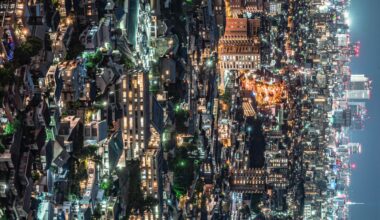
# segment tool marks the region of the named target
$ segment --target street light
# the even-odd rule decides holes
[[[69,26],[72,22],[71,18],[67,17],[66,20],[66,25]]]
[[[207,60],[206,64],[208,67],[212,67],[213,63],[212,60],[208,59],[210,60]]]
[[[24,36],[25,34],[25,37],[28,33],[28,29],[27,28],[23,28],[22,32]]]

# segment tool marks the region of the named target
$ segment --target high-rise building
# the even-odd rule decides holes
[[[233,17],[240,17],[244,15],[248,15],[254,13],[262,12],[264,8],[264,1],[262,0],[231,0],[230,3],[230,7],[231,13]]]
[[[356,75],[351,75],[350,86],[349,84],[349,89],[346,94],[347,99],[352,100],[367,100],[370,98],[371,88],[371,81],[363,74],[358,74]]]
[[[264,192],[265,188],[265,177],[264,173],[265,173],[264,169],[258,169],[253,169],[236,170],[232,172],[231,183],[231,191],[235,192],[252,193],[260,193]]]
[[[268,4],[268,9],[269,15],[276,15],[280,14],[282,9],[282,4],[284,4],[280,1],[270,1]]]
[[[16,42],[19,40],[24,41],[29,34],[29,31],[27,27],[25,16],[25,11],[29,11],[28,10],[27,6],[24,1],[18,0],[12,0],[8,1],[0,1],[0,33],[2,37],[2,41],[0,44],[0,60],[13,60],[14,53]]]
[[[364,122],[367,117],[367,110],[365,105],[365,101],[370,99],[371,93],[371,81],[363,74],[357,74],[355,75],[351,75],[349,84],[348,89],[346,92],[346,99],[347,99],[351,114],[351,128],[356,129],[362,129],[364,126]]]
[[[348,146],[349,149],[351,154],[360,154],[362,150],[362,145],[359,143],[349,143]]]
[[[219,61],[220,75],[220,82],[223,87],[226,81],[225,77],[228,75],[227,73],[232,70],[244,70],[248,71],[253,70],[259,67],[260,59],[260,54],[259,50],[260,48],[258,34],[260,26],[260,19],[234,18],[227,18],[226,25],[225,33],[223,37],[219,40],[219,53],[220,57]]]
[[[141,174],[141,187],[143,190],[145,197],[149,196],[154,198],[158,200],[158,204],[149,212],[144,213],[144,219],[159,219],[162,212],[162,206],[163,202],[162,197],[162,161],[161,140],[161,136],[163,132],[163,109],[154,96],[151,96],[149,100],[149,109],[151,113],[149,119],[149,124],[146,126],[149,126],[149,140],[148,145],[146,149],[143,153],[140,160]]]
[[[154,97],[149,95],[147,74],[144,72],[125,75],[121,81],[119,99],[123,112],[121,124],[122,137],[126,156],[126,160],[136,159],[140,160],[141,182],[141,187],[145,197],[150,196],[158,200],[160,203],[149,212],[144,213],[145,219],[158,219],[161,212],[161,173],[162,156],[161,149],[161,137],[163,129],[163,110],[161,106]]]
[[[149,137],[149,125],[148,127],[149,119],[149,103],[148,82],[147,73],[142,72],[132,74],[128,74],[122,79],[120,92],[119,96],[121,100],[120,103],[123,110],[123,115],[121,125],[124,146],[126,150],[127,156],[126,154],[127,159],[139,158],[144,150],[147,148]]]
[[[162,155],[159,148],[155,148],[151,147],[153,148],[148,148],[144,154],[141,159],[141,187],[143,190],[144,196],[150,196],[160,201],[152,210],[151,212],[144,213],[144,219],[158,219],[161,212],[160,203],[161,205],[161,195],[162,191],[161,182],[161,173]]]
[[[351,115],[351,111],[348,109],[340,109],[336,111],[335,110],[333,117],[333,127],[338,128],[343,127],[347,127],[351,126],[351,119],[352,119]]]
[[[351,114],[351,124],[350,128],[358,130],[362,129],[364,126],[364,122],[367,117],[367,112],[366,103],[364,102],[355,101],[353,102],[348,102],[349,107]]]
[[[98,18],[98,9],[96,5],[96,1],[94,0],[83,0],[82,3],[83,4],[84,16],[82,17],[86,18],[82,20],[89,21],[93,21],[97,22]]]

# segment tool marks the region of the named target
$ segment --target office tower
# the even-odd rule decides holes
[[[350,102],[348,103],[350,111],[351,111],[351,127],[352,129],[361,130],[364,126],[364,122],[366,118],[367,120],[367,112],[366,103],[364,102],[360,102],[356,101],[354,102]]]
[[[148,125],[149,121],[148,102],[149,102],[148,85],[148,81],[147,74],[143,72],[136,72],[138,73],[130,74],[126,75],[122,80],[120,92],[121,92],[120,96],[121,100],[119,103],[122,105],[123,113],[122,125],[121,126],[124,146],[126,150],[127,155],[127,159],[138,158],[146,148],[148,143],[149,137],[149,129]]]
[[[230,3],[230,7],[231,13],[233,17],[240,17],[244,15],[249,15],[253,13],[263,12],[264,4],[263,0],[231,0]]]
[[[220,60],[219,61],[220,75],[220,79],[221,85],[225,86],[226,78],[231,70],[248,71],[253,70],[259,67],[260,60],[259,43],[258,33],[260,25],[260,19],[234,18],[227,18],[225,32],[224,36],[220,39],[219,44],[220,44],[219,49]]]
[[[350,154],[360,154],[362,150],[362,145],[359,143],[350,143],[347,145],[350,151]]]
[[[371,82],[364,74],[359,74],[355,75],[351,75],[350,86],[349,84],[349,89],[346,94],[347,99],[352,100],[367,100],[370,98]]]

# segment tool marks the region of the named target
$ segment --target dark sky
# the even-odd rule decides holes
[[[351,31],[352,41],[361,41],[361,53],[359,58],[353,58],[351,65],[352,73],[358,73],[367,74],[369,78],[373,81],[372,85],[373,87],[371,100],[367,103],[370,119],[366,121],[364,131],[353,132],[351,138],[352,142],[358,142],[362,143],[362,154],[354,157],[353,159],[357,164],[357,168],[353,171],[351,181],[350,199],[354,202],[362,202],[366,205],[356,205],[350,207],[351,220],[380,220],[380,9],[380,0],[352,0],[350,13],[351,23]]]

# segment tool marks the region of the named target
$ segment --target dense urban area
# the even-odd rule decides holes
[[[354,204],[349,198],[350,175],[355,166],[350,156],[361,152],[361,144],[350,142],[350,132],[363,129],[367,117],[366,102],[370,99],[371,81],[363,74],[351,74],[349,61],[359,55],[360,42],[350,42],[350,0],[0,0],[0,219],[74,220],[109,219],[153,220],[160,219],[242,220],[246,219],[291,220],[343,220],[349,218],[349,207]]]

